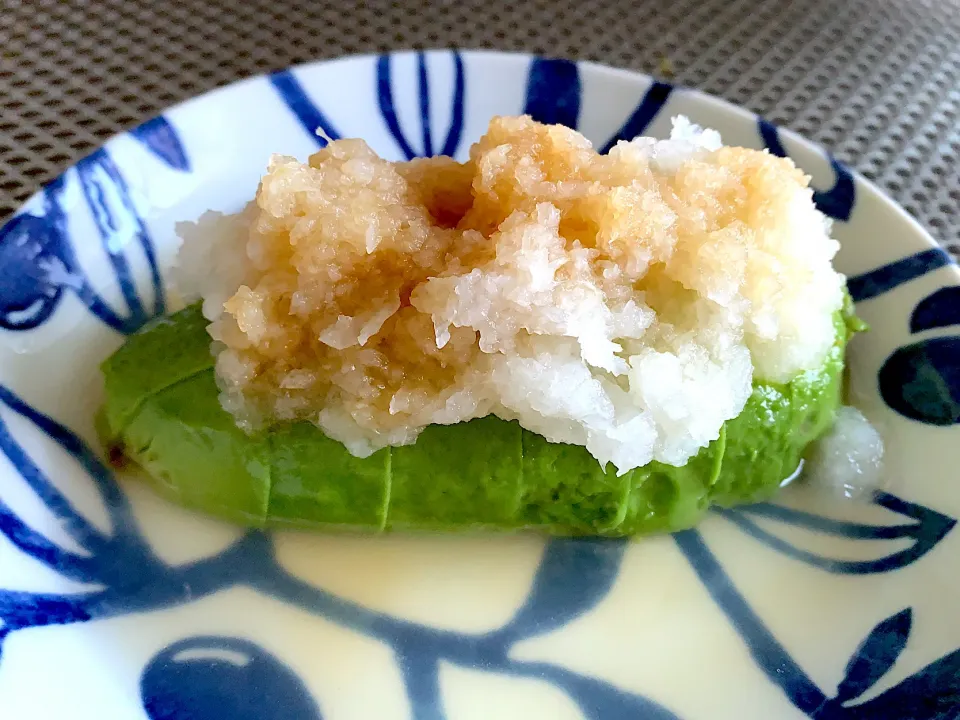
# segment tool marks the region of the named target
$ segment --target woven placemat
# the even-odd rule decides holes
[[[306,61],[352,53],[431,47],[496,48],[591,60],[638,70],[724,97],[799,132],[833,150],[838,157],[881,185],[950,250],[960,250],[960,0],[678,0],[673,2],[605,0],[394,2],[230,2],[123,0],[0,0],[0,218],[5,217],[42,184],[117,132],[135,125],[174,103],[237,79]]]

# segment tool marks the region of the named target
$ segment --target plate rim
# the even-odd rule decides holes
[[[4,226],[21,213],[54,183],[75,167],[84,159],[99,150],[111,147],[132,131],[162,116],[175,117],[185,109],[211,100],[222,94],[263,81],[278,73],[309,70],[317,67],[374,60],[384,56],[392,57],[416,55],[437,56],[447,53],[458,53],[465,58],[519,60],[564,60],[595,73],[633,82],[640,80],[657,81],[656,77],[638,70],[610,65],[592,60],[572,59],[554,55],[484,48],[433,47],[421,49],[408,48],[391,50],[381,53],[354,53],[303,61],[276,70],[248,75],[225,83],[167,106],[136,124],[112,134],[84,155],[76,159],[30,194],[4,221]],[[928,247],[947,251],[918,220],[874,182],[855,169],[844,164],[857,183],[886,205],[920,237]],[[716,110],[734,115],[741,120],[754,121],[762,116],[747,108],[701,89],[661,80],[673,88]],[[833,157],[830,149],[787,127],[776,125],[778,132],[805,150],[828,158]],[[951,264],[950,270],[960,279],[960,267]]]

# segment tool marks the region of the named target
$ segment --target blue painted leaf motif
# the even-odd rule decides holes
[[[827,719],[819,713],[828,703],[827,697],[791,656],[749,604],[740,592],[697,530],[687,530],[674,534],[673,539],[711,597],[739,635],[754,661],[770,682],[779,687],[792,704],[810,717]]]
[[[28,406],[10,391],[0,384],[0,402],[32,423],[34,427],[59,444],[68,455],[85,470],[103,500],[112,527],[109,534],[99,530],[73,506],[33,460],[0,418],[0,453],[6,456],[26,484],[60,522],[62,529],[88,554],[80,555],[62,548],[25,523],[0,499],[0,532],[17,548],[65,577],[81,582],[100,585],[104,589],[85,594],[49,595],[0,590],[0,623],[8,631],[36,625],[74,623],[117,612],[123,604],[120,600],[129,592],[140,593],[140,598],[126,598],[130,609],[173,598],[182,593],[138,532],[132,511],[109,471],[90,448],[66,428]]]
[[[844,221],[849,220],[855,201],[855,186],[853,177],[849,170],[830,155],[829,161],[836,178],[833,187],[826,191],[814,190],[814,201],[819,210],[829,217]],[[780,140],[778,130],[775,125],[764,119],[758,117],[758,129],[765,145],[771,153],[779,157],[787,157],[787,153]]]
[[[910,333],[915,333],[927,330],[955,325],[960,325],[960,285],[941,288],[920,301],[914,309],[910,321]]]
[[[162,115],[147,121],[129,131],[130,135],[170,167],[177,170],[190,171],[190,163],[182,143],[171,123]]]
[[[846,668],[844,677],[838,687],[835,699],[840,702],[845,702],[860,696],[876,683],[893,665],[906,645],[912,622],[912,611],[908,608],[879,623],[856,650]]]
[[[877,376],[881,395],[888,406],[905,417],[928,424],[944,426],[960,423],[960,337],[940,337],[928,339],[899,348],[886,359]]]
[[[180,567],[168,567],[154,554],[138,528],[131,509],[110,471],[84,442],[64,426],[27,405],[11,391],[0,384],[0,404],[19,415],[61,447],[83,469],[100,494],[110,521],[110,533],[99,530],[69,502],[13,435],[0,417],[0,453],[5,455],[26,484],[61,524],[66,533],[89,554],[82,556],[65,550],[28,526],[3,503],[0,515],[0,531],[20,550],[63,575],[84,582],[96,584],[100,588],[83,593],[49,594],[0,589],[0,628],[4,635],[23,628],[74,623],[173,606],[217,591],[241,581],[270,576],[285,578],[261,541],[261,533],[251,533],[220,554]],[[316,590],[311,599],[327,608],[337,602]],[[333,608],[346,615],[342,604]]]
[[[531,62],[528,73],[523,114],[529,115],[536,121],[547,124],[561,124],[573,129],[577,128],[580,113],[581,93],[581,82],[577,64],[571,60],[536,58]]]
[[[541,679],[565,691],[578,706],[588,720],[678,720],[677,716],[662,706],[642,696],[626,692],[598,679],[577,674],[560,667],[546,663],[514,663],[511,669],[513,674],[518,676]]]
[[[0,533],[21,551],[70,579],[82,582],[89,582],[95,574],[95,561],[88,557],[81,556],[65,550],[36,532],[20,519],[4,502],[0,499]],[[6,440],[6,428],[0,428],[0,445]]]
[[[111,522],[111,534],[103,533],[77,511],[24,450],[0,419],[0,450],[9,460],[28,486],[59,521],[67,534],[90,555],[82,556],[65,550],[28,526],[0,502],[0,532],[22,551],[66,577],[79,581],[101,585],[103,589],[81,594],[61,595],[0,590],[0,623],[5,633],[32,626],[74,623],[150,606],[160,606],[183,594],[183,589],[174,582],[138,532],[130,508],[108,470],[85,444],[65,427],[28,406],[7,389],[0,385],[0,402],[32,423],[35,427],[60,445],[87,473],[102,497]]]
[[[913,563],[937,545],[956,524],[956,520],[928,508],[905,501],[889,493],[877,492],[872,499],[875,504],[914,520],[910,523],[895,525],[869,525],[836,520],[798,510],[767,503],[762,503],[733,510],[719,508],[716,513],[728,520],[752,537],[787,556],[831,573],[844,574],[867,574],[893,571]],[[871,560],[842,560],[825,557],[798,547],[763,528],[754,521],[754,517],[773,520],[786,525],[804,528],[812,532],[859,540],[891,540],[910,538],[913,542],[909,547],[880,558]]]
[[[855,653],[846,670],[846,677],[839,687],[837,699],[829,699],[794,660],[744,598],[696,529],[674,534],[675,541],[712,598],[738,633],[758,666],[772,683],[778,687],[792,704],[809,717],[821,720],[956,720],[960,715],[960,650],[950,653],[902,683],[868,702],[857,705],[844,705],[848,699],[859,696],[887,672],[903,649],[910,627],[910,610],[905,610],[878,624]],[[897,512],[910,509],[909,504],[889,495],[887,506]],[[831,526],[837,522],[818,517],[816,523]],[[865,526],[846,528],[859,536]]]
[[[401,129],[394,105],[391,78],[391,59],[389,55],[381,55],[377,62],[377,92],[378,102],[381,114],[390,132],[407,160],[418,156],[408,142]]]
[[[84,195],[95,219],[103,247],[110,261],[119,284],[129,315],[123,321],[124,326],[136,330],[152,317],[165,313],[164,290],[154,249],[146,228],[135,207],[123,177],[105,149],[101,149],[77,163],[77,170]],[[125,255],[126,248],[132,244],[139,245],[146,256],[150,270],[154,302],[153,307],[149,312],[144,306],[139,296],[131,269]]]
[[[93,555],[108,549],[112,552],[119,552],[121,544],[132,552],[142,553],[146,549],[140,540],[131,509],[109,470],[83,441],[63,425],[30,407],[6,387],[0,384],[0,402],[29,421],[40,431],[56,442],[85,470],[97,489],[108,512],[112,528],[112,535],[106,535],[94,526],[70,504],[66,498],[34,462],[0,419],[0,449],[31,489],[60,522],[75,542]],[[34,544],[41,550],[40,560],[50,542],[33,535],[20,535],[22,542]],[[23,534],[25,526],[17,519],[18,525],[2,525]],[[104,580],[99,576],[92,580]],[[14,517],[9,513],[3,517]]]
[[[621,140],[630,140],[642,134],[667,102],[673,89],[672,85],[659,81],[654,81],[634,111],[621,128],[601,147],[600,152],[606,154]]]
[[[0,284],[0,327],[9,330],[28,330],[39,326],[49,318],[61,300],[66,279],[64,217],[58,205],[47,203],[46,215],[22,214],[15,216],[0,229],[0,268],[3,272],[3,280]],[[44,199],[55,189],[45,191]]]
[[[412,711],[412,720],[444,720],[445,716],[441,699],[436,657],[428,653],[416,652],[398,652],[398,661]]]
[[[864,703],[845,707],[841,717],[845,720],[957,720],[960,716],[960,650],[956,650],[931,664],[892,688]]]
[[[928,339],[898,348],[885,361],[878,374],[879,390],[886,404],[892,409],[907,418],[928,424],[944,426],[960,423],[960,337],[941,337]],[[858,302],[868,300],[952,263],[950,256],[943,249],[937,248],[920,252],[848,279],[847,286],[852,298]],[[924,298],[913,311],[910,322],[911,333],[960,323],[960,287],[944,287]]]
[[[376,65],[376,82],[378,103],[382,117],[391,135],[407,160],[417,157],[430,157],[434,155],[430,113],[430,95],[428,70],[425,53],[417,53],[418,85],[418,103],[421,127],[421,152],[416,152],[400,126],[395,106],[392,82],[392,57],[388,54],[380,55]],[[463,61],[461,55],[454,51],[453,56],[455,74],[454,91],[451,100],[451,124],[443,144],[440,154],[451,156],[455,154],[460,142],[464,120],[464,103],[465,83]]]
[[[326,146],[327,140],[316,134],[317,129],[321,128],[331,139],[335,140],[341,137],[338,131],[326,117],[309,98],[303,86],[290,69],[271,74],[268,79],[271,85],[275,89],[286,106],[292,112],[308,135],[316,141],[320,147]]]
[[[461,141],[464,123],[465,97],[465,73],[463,59],[459,52],[454,52],[455,74],[455,84],[451,112],[451,124],[440,153],[441,155],[452,156],[457,152]]]
[[[516,639],[540,635],[562,626],[594,607],[608,594],[618,573],[626,544],[618,540],[576,539],[550,540],[543,555],[530,592],[524,604],[502,632]]]
[[[847,287],[852,299],[856,302],[868,300],[886,293],[903,284],[916,279],[947,265],[953,264],[953,260],[947,252],[939,248],[934,248],[911,255],[862,274],[849,277],[847,281]]]
[[[60,522],[72,539],[90,553],[110,540],[76,510],[26,453],[10,432],[6,424],[0,419],[0,449],[32,490]],[[78,556],[61,549],[29,528],[0,501],[0,530],[15,545],[28,554],[71,578],[88,582],[97,580],[89,575],[89,559]],[[5,387],[0,386],[0,402],[45,430],[50,429],[62,439],[72,439],[66,429],[55,425],[52,420],[35,412]]]
[[[166,648],[153,658],[141,676],[140,688],[144,709],[151,720],[219,720],[223,718],[242,720],[320,720],[321,714],[299,677],[274,657],[252,642],[229,637],[195,637],[179,641]]]
[[[549,124],[561,124],[576,130],[581,110],[582,90],[578,64],[569,60],[535,58],[531,63],[528,73],[525,104],[523,112],[539,122]],[[617,132],[604,143],[599,144],[599,153],[608,153],[620,140],[630,140],[642,134],[666,104],[673,90],[673,85],[659,81],[653,81],[636,107]]]
[[[0,590],[0,618],[4,623],[1,631],[5,635],[17,629],[37,626],[89,621],[95,616],[79,601],[90,596],[67,596],[6,590]]]
[[[149,319],[165,311],[164,290],[154,247],[146,227],[134,204],[125,180],[106,149],[100,149],[77,164],[76,171],[85,199],[97,227],[100,239],[118,282],[127,310],[125,314],[118,313],[103,300],[90,282],[76,258],[67,226],[67,218],[61,202],[66,176],[55,179],[41,193],[42,214],[26,212],[16,216],[0,229],[0,268],[10,280],[0,284],[0,327],[9,330],[28,330],[38,327],[50,317],[66,291],[73,292],[95,316],[118,332],[127,334],[135,331]],[[147,261],[153,301],[151,308],[146,308],[140,297],[130,265],[125,254],[128,247],[139,247]],[[155,123],[152,138],[175,136],[171,126],[159,131]]]
[[[39,326],[50,317],[62,298],[65,291],[72,291],[100,319],[120,332],[130,331],[124,319],[117,316],[92,288],[79,267],[74,255],[67,229],[67,219],[60,202],[65,182],[64,175],[52,180],[40,194],[41,214],[23,213],[14,217],[0,229],[0,266],[6,279],[0,285],[0,327],[9,330],[30,330]]]

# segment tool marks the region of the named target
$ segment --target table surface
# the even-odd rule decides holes
[[[824,145],[895,198],[949,250],[960,253],[960,0],[580,0],[449,0],[433,2],[283,2],[279,0],[232,2],[124,0],[0,0],[0,220],[39,187],[118,131],[132,127],[177,102],[240,78],[320,58],[415,47],[493,48],[591,60],[637,70],[724,97]]]

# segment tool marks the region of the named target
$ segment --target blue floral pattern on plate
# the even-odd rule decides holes
[[[624,690],[604,680],[551,663],[516,659],[511,652],[517,643],[565,627],[603,602],[617,579],[628,542],[604,540],[552,540],[547,544],[527,597],[510,620],[494,631],[467,633],[441,629],[376,611],[301,581],[278,563],[271,535],[252,530],[220,553],[186,564],[168,564],[151,548],[110,468],[72,430],[24,402],[12,388],[0,384],[0,404],[59,445],[89,475],[109,513],[110,532],[101,531],[70,503],[6,422],[0,421],[0,451],[83,553],[70,552],[30,527],[0,498],[0,531],[18,550],[68,579],[97,586],[93,591],[59,594],[0,589],[0,672],[5,638],[32,628],[77,623],[176,607],[236,586],[246,586],[380,642],[394,652],[415,719],[436,720],[446,717],[438,676],[440,662],[521,678],[532,678],[559,688],[591,719],[640,718],[666,720],[680,717],[655,699]],[[64,177],[42,190],[36,207],[13,218],[0,232],[0,325],[6,332],[30,332],[52,317],[65,293],[74,293],[98,319],[119,333],[130,333],[167,307],[155,249],[121,172],[105,148],[80,162],[75,171],[126,307],[115,311],[98,293],[78,261],[62,200]],[[876,623],[847,662],[843,678],[831,694],[817,684],[756,612],[698,529],[675,534],[675,544],[764,675],[794,707],[809,718],[943,719],[960,716],[960,649],[950,652],[867,701],[859,700],[884,679],[908,644],[914,612],[908,607]],[[198,636],[179,639],[151,659],[141,672],[140,691],[145,713],[155,720],[220,718],[321,718],[323,703],[281,659],[243,638]],[[902,519],[894,524],[854,523],[769,503],[715,513],[774,552],[830,574],[861,575],[895,572],[923,559],[955,528],[954,518],[881,491],[872,502]],[[896,412],[923,423],[952,424],[960,421],[959,338],[938,336],[895,350],[879,372],[881,396]],[[390,55],[378,58],[372,82],[383,123],[404,157],[456,153],[464,136],[466,77],[463,57],[454,51],[449,126],[439,133],[430,124],[430,72],[424,54],[416,55],[419,133],[403,129],[397,108]],[[566,60],[533,59],[529,65],[523,111],[542,121],[578,127],[582,96],[580,67]],[[927,250],[849,279],[849,289],[857,302],[873,299],[951,262],[943,251]],[[291,70],[270,75],[268,82],[304,131],[324,146],[318,127],[332,140],[342,136]],[[802,548],[773,529],[800,528],[810,533],[897,546],[872,560],[843,560]],[[173,125],[161,116],[129,132],[131,137],[172,170],[189,174],[192,165]],[[674,88],[654,81],[616,132],[598,145],[604,153],[618,141],[643,133],[669,102]],[[922,299],[911,316],[911,333],[958,325],[956,287],[946,287]],[[832,157],[835,186],[814,194],[821,211],[841,222],[850,220],[856,200],[854,177]],[[131,239],[143,252],[149,268],[150,302],[141,298],[122,248]],[[761,119],[756,125],[763,144],[775,155],[786,156],[777,128]]]
[[[127,184],[107,149],[100,149],[79,162],[74,171],[78,176],[86,203],[96,222],[100,242],[109,259],[122,293],[127,312],[117,312],[101,297],[80,266],[67,225],[67,216],[62,200],[66,178],[61,176],[45,187],[40,194],[41,213],[22,212],[0,229],[0,265],[5,271],[5,280],[0,286],[0,327],[9,330],[28,330],[36,328],[50,317],[67,291],[75,293],[92,313],[118,332],[131,333],[151,317],[165,311],[164,291],[153,243],[131,197]],[[161,116],[131,130],[129,135],[168,166],[189,173],[190,165],[176,132],[167,120]],[[145,305],[137,291],[123,248],[131,241],[141,248],[149,265],[153,298],[150,306]]]

